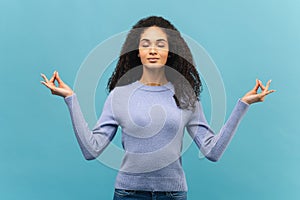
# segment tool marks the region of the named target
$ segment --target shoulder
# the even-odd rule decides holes
[[[108,100],[112,101],[116,101],[121,100],[127,97],[130,97],[134,91],[135,90],[134,83],[130,83],[130,84],[119,86],[114,87],[109,93],[107,97]]]

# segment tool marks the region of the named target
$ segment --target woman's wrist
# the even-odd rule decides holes
[[[66,98],[73,95],[74,94],[73,90],[72,92],[68,93],[63,97]]]
[[[249,105],[252,104],[246,100],[247,99],[241,98],[240,100],[245,103]]]

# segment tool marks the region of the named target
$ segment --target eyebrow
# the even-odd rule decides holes
[[[151,40],[144,38],[139,41],[148,41],[149,42]],[[168,42],[164,39],[158,39],[155,41],[159,41],[157,42],[162,41]]]

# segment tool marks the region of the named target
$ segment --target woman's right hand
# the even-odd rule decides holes
[[[43,74],[40,75],[43,77],[44,81],[42,81],[40,82],[46,86],[46,87],[50,89],[52,94],[55,95],[61,96],[65,98],[66,97],[70,96],[74,93],[72,89],[66,84],[61,80],[57,71],[54,71],[53,76],[52,76],[49,81],[46,76]],[[58,83],[58,86],[55,85],[55,79]]]

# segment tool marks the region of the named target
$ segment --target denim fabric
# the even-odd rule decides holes
[[[164,192],[156,191],[157,192],[145,191],[128,190],[120,189],[115,189],[114,196],[113,200],[187,200],[187,192],[185,191],[168,191]]]

